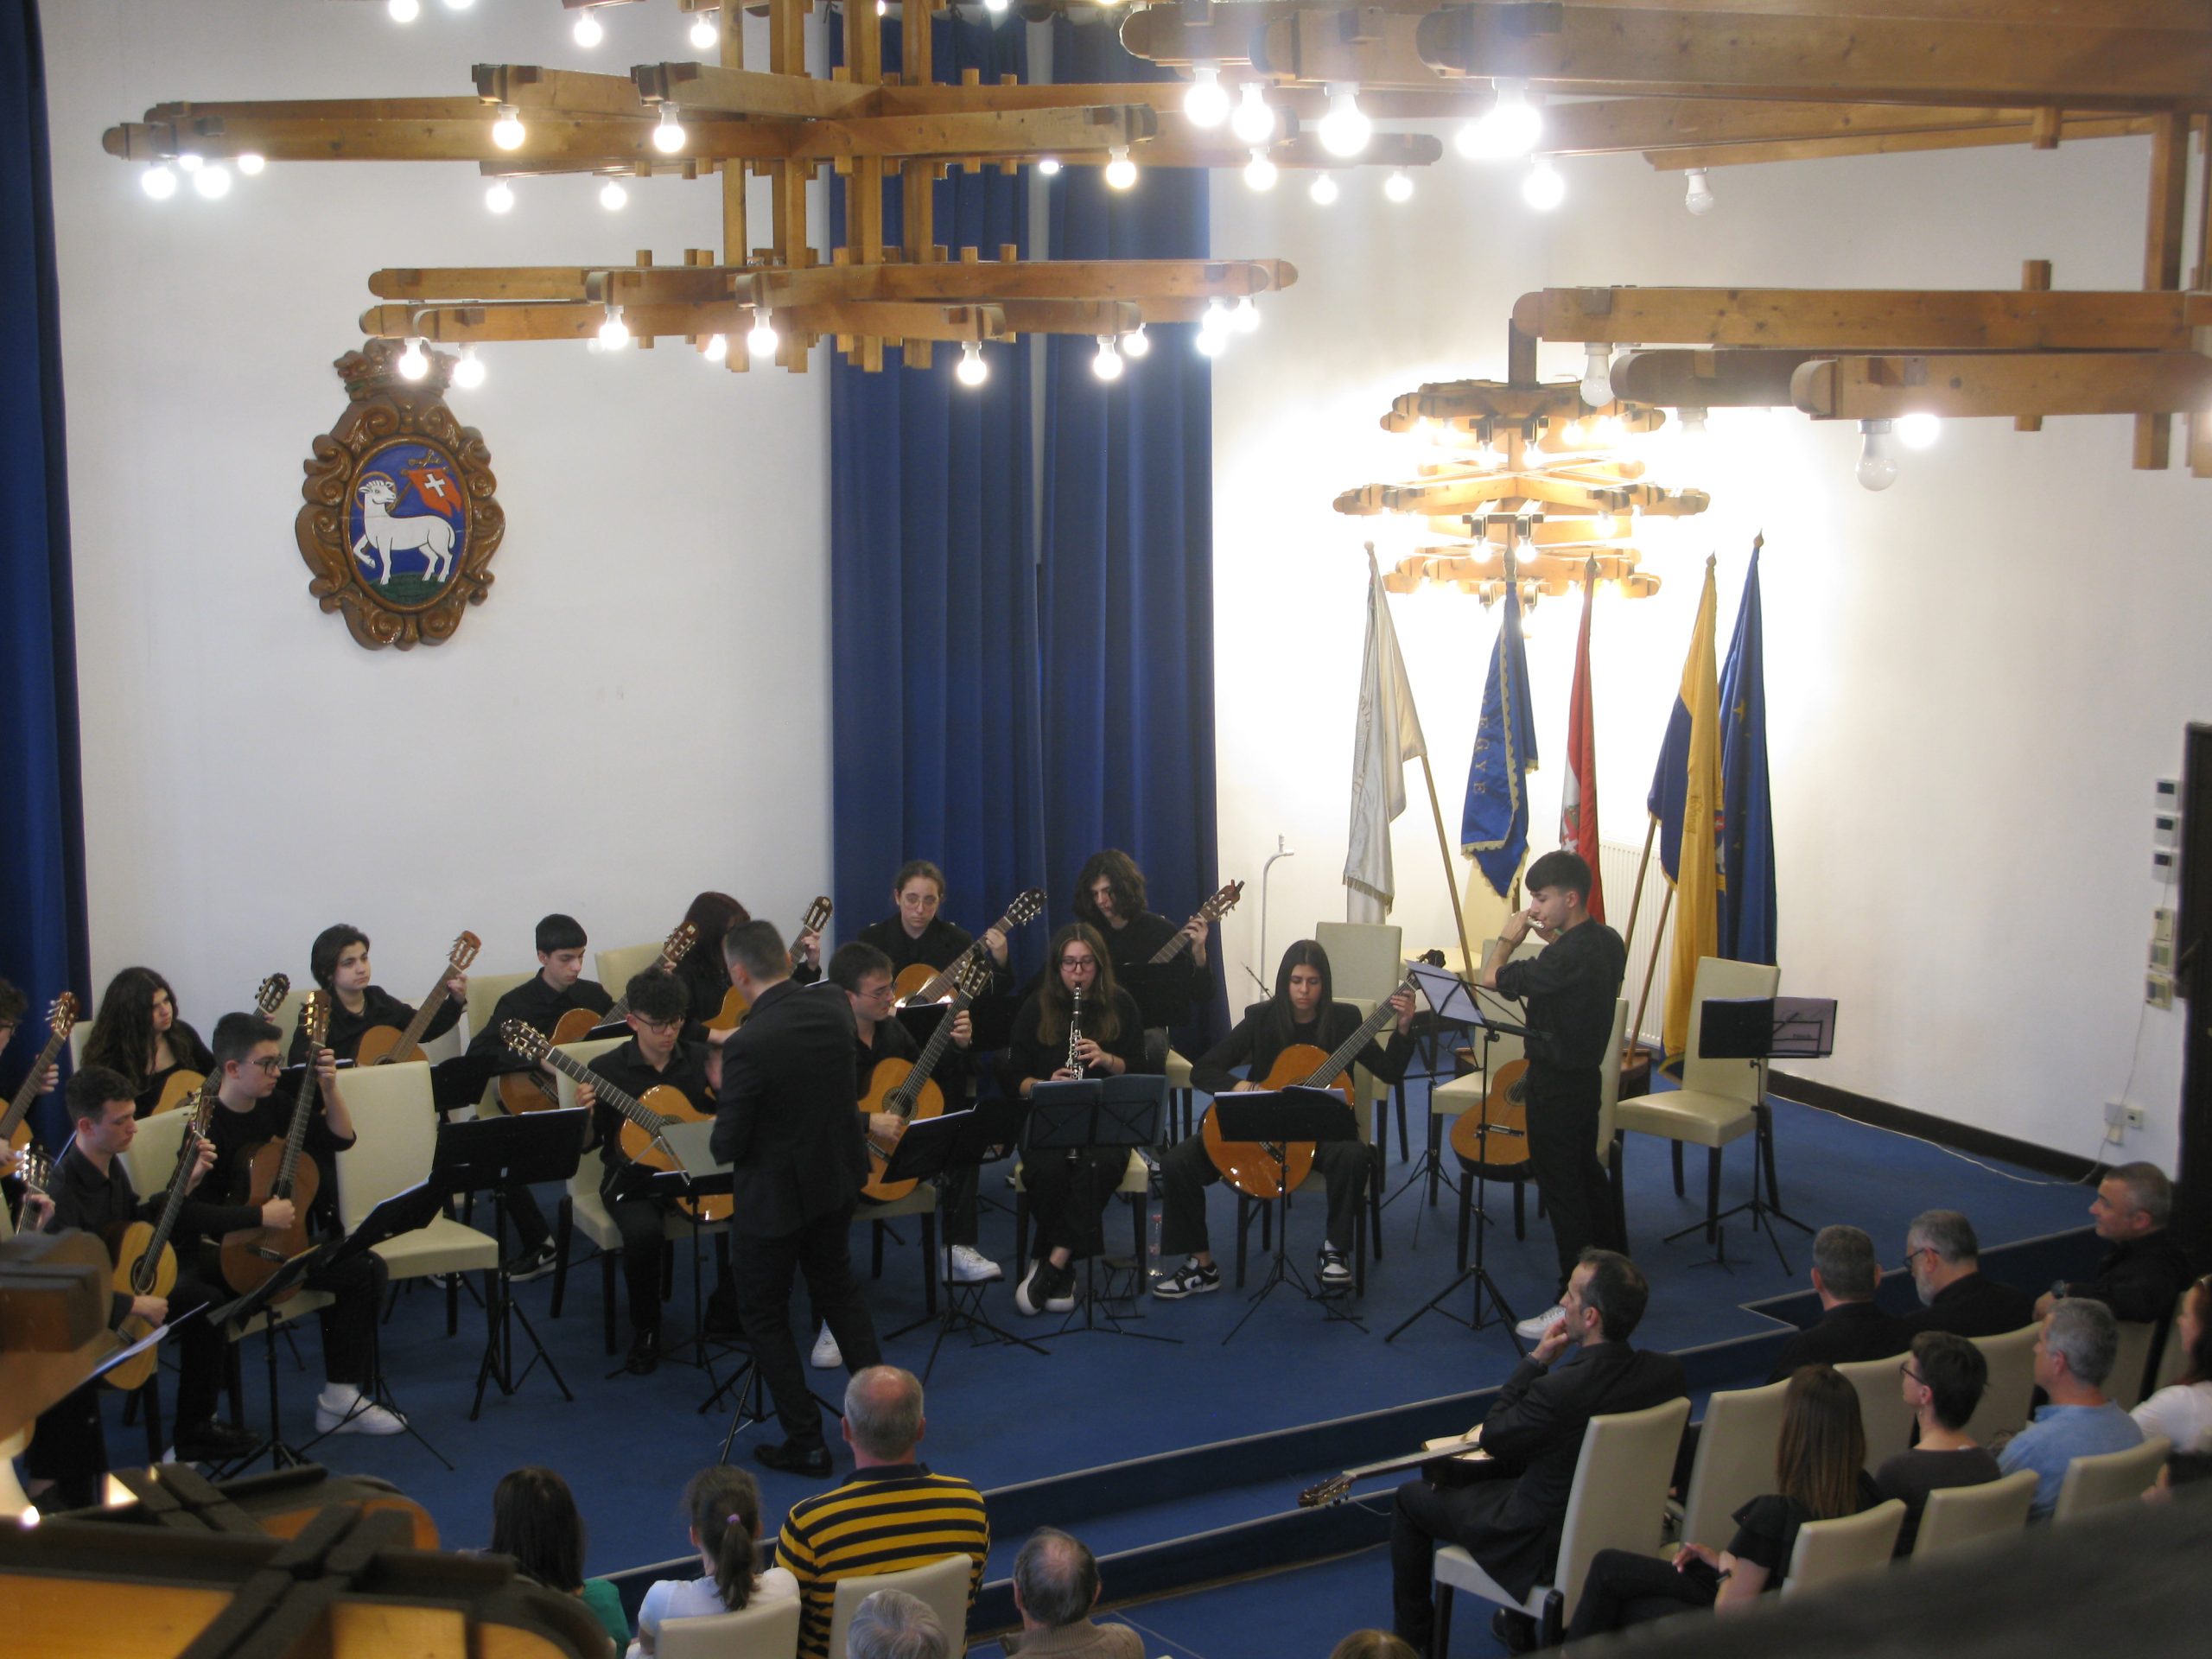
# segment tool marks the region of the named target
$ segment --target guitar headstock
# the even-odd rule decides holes
[[[819,935],[829,922],[833,913],[832,900],[827,895],[818,895],[809,905],[797,931],[802,934],[811,932]]]
[[[480,938],[465,929],[456,938],[449,952],[448,967],[453,973],[465,972],[475,959],[480,949]]]
[[[1001,928],[1010,928],[1026,924],[1041,912],[1046,902],[1046,896],[1042,889],[1030,889],[1022,893],[1007,906],[1001,923]]]
[[[1426,964],[1438,968],[1444,968],[1446,964],[1446,959],[1441,948],[1432,948],[1421,955],[1417,959]]]
[[[57,1039],[66,1039],[77,1020],[79,1006],[73,993],[65,990],[55,998],[49,1010],[48,1022],[51,1035]]]
[[[1315,1508],[1338,1502],[1349,1494],[1352,1483],[1348,1475],[1339,1474],[1326,1478],[1302,1491],[1297,1499],[1300,1509]]]
[[[499,1029],[501,1038],[509,1048],[523,1058],[535,1063],[543,1061],[550,1052],[551,1045],[546,1035],[522,1020],[511,1019],[501,1023]]]
[[[953,975],[956,994],[971,1001],[982,995],[991,984],[993,969],[986,958],[976,957],[957,963]]]
[[[327,1031],[329,1011],[329,1000],[327,994],[319,989],[309,994],[302,1009],[301,1024],[307,1039],[307,1047],[311,1056],[322,1046]]]
[[[1243,880],[1231,880],[1221,888],[1200,907],[1198,915],[1209,923],[1218,920],[1239,902],[1244,885]]]
[[[659,965],[663,970],[673,973],[677,971],[679,964],[690,953],[696,943],[698,931],[696,924],[687,920],[681,923],[668,935],[661,951]]]
[[[264,1020],[273,1019],[289,993],[290,982],[287,975],[277,973],[267,976],[257,988],[254,998],[257,1012]]]
[[[48,1193],[51,1174],[51,1159],[35,1145],[22,1148],[16,1173],[22,1181],[26,1198],[35,1195],[44,1196]]]

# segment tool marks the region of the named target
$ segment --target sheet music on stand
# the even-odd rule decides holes
[[[1837,1006],[1834,999],[1775,996],[1768,998],[1707,999],[1702,1005],[1699,1051],[1708,1058],[1823,1058],[1833,1055]]]
[[[180,1327],[206,1313],[207,1308],[201,1306],[189,1310],[154,1328],[144,1336],[129,1344],[118,1346],[103,1356],[84,1379],[86,1383],[98,1380],[137,1356],[162,1344]]]
[[[1410,959],[1403,964],[1439,1023],[1479,1027],[1489,1023],[1475,1001],[1473,987],[1459,975],[1422,961]]]

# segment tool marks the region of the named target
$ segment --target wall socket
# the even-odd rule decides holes
[[[2103,1115],[2107,1128],[2106,1141],[2110,1144],[2120,1144],[2127,1130],[2141,1130],[2145,1125],[2144,1109],[2121,1102],[2113,1101],[2105,1103]]]
[[[2174,1000],[2174,981],[2168,974],[2152,973],[2146,976],[2145,999],[2152,1007],[2162,1009],[2171,1009]]]

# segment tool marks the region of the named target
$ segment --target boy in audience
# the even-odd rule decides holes
[[[2069,1463],[2075,1458],[2127,1449],[2142,1443],[2143,1431],[2102,1389],[2117,1357],[2117,1323],[2104,1304],[2085,1298],[2069,1297],[2060,1300],[2044,1317],[2034,1351],[2034,1377],[2050,1402],[2036,1410],[2034,1421],[2004,1445],[1997,1459],[2002,1473],[2032,1468],[2038,1476],[2038,1490],[2031,1508],[2031,1519],[2048,1519],[2056,1503]]]
[[[1885,1460],[1874,1476],[1885,1498],[1900,1499],[1908,1508],[1894,1553],[1901,1558],[1911,1553],[1929,1494],[1935,1490],[1984,1484],[2001,1478],[1997,1459],[1967,1435],[1966,1428],[1987,1385],[1987,1366],[1981,1351],[1967,1339],[1945,1332],[1924,1332],[1913,1338],[1910,1351],[1900,1365],[1902,1394],[1918,1426],[1917,1445]]]

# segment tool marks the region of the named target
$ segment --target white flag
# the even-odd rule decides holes
[[[1370,573],[1367,630],[1351,785],[1348,850],[1343,880],[1348,887],[1348,920],[1370,922],[1382,921],[1395,897],[1389,825],[1406,808],[1408,798],[1403,767],[1406,761],[1426,755],[1426,746],[1388,607],[1387,596],[1370,543],[1368,549]]]

